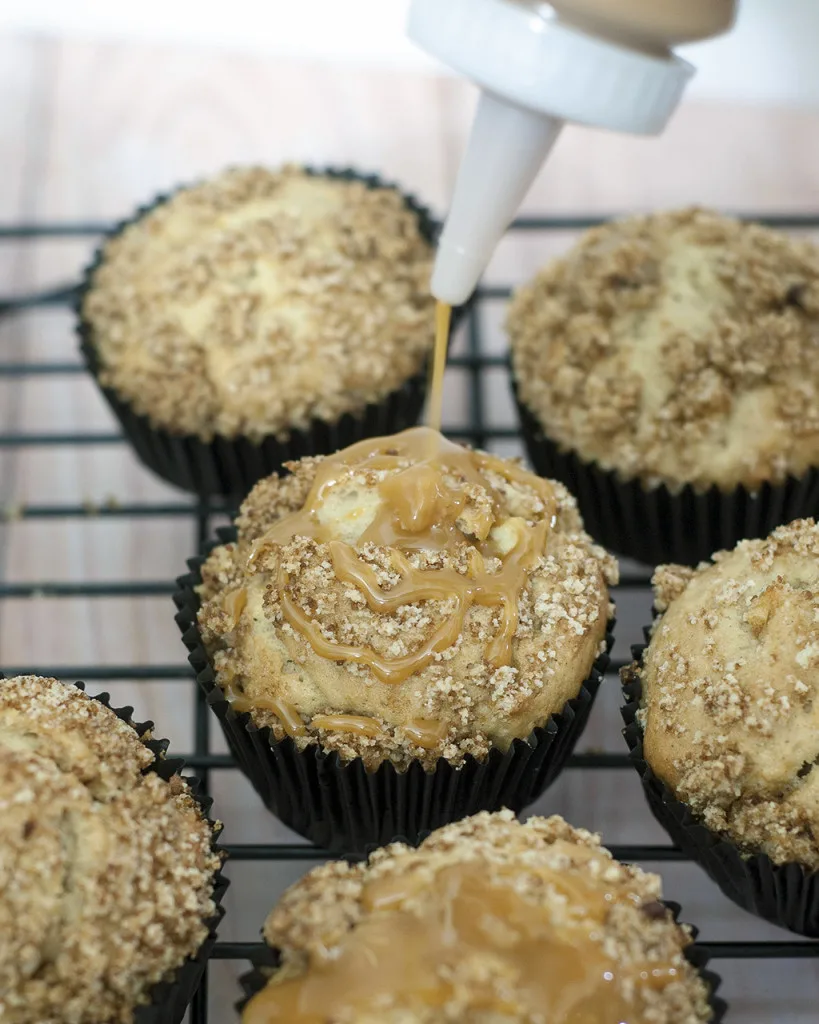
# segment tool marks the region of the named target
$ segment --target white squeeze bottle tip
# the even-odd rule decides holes
[[[469,297],[566,121],[643,134],[660,133],[676,107],[694,68],[671,53],[670,45],[718,34],[732,25],[736,0],[554,0],[553,4],[512,0],[412,0],[407,31],[413,41],[482,88],[468,145],[460,166],[450,210],[439,243],[431,287],[434,297],[455,306]]]
[[[450,209],[438,246],[431,284],[432,294],[439,300],[454,306],[466,301],[483,273],[495,247],[514,216],[556,139],[564,123],[561,119],[542,114],[508,103],[494,94],[484,91],[480,98],[466,151],[462,159]]]

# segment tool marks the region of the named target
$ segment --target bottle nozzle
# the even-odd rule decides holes
[[[465,302],[558,135],[564,121],[644,134],[659,133],[676,107],[693,69],[662,46],[658,54],[595,35],[563,22],[552,5],[504,0],[412,0],[407,32],[417,44],[483,88],[469,143],[458,175],[451,211],[445,224],[432,281],[432,292],[441,302]],[[725,28],[724,2],[716,21]]]
[[[468,144],[460,166],[450,209],[440,240],[430,289],[437,300],[459,306],[468,299],[485,269],[497,244],[511,222],[562,128],[563,120],[506,101],[490,92],[483,92],[480,97]]]

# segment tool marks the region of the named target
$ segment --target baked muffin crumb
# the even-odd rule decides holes
[[[573,974],[600,956],[616,965],[609,1001],[623,1000],[653,1024],[695,1024],[712,1019],[706,986],[683,955],[691,940],[690,930],[677,924],[662,903],[660,878],[613,860],[596,835],[570,826],[559,817],[533,818],[521,825],[508,810],[494,814],[482,813],[435,831],[416,849],[397,843],[375,851],[365,864],[332,863],[316,868],[287,891],[264,923],[264,940],[281,953],[281,963],[266,991],[245,1010],[245,1023],[264,1019],[263,998],[280,998],[278,985],[309,980],[315,968],[330,970],[368,926],[378,938],[389,934],[390,913],[409,915],[402,931],[406,940],[394,952],[398,979],[418,972],[411,921],[416,916],[427,928],[437,913],[453,930],[463,926],[456,913],[449,919],[437,901],[441,885],[452,901],[471,878],[480,877],[480,898],[492,926],[492,940],[483,947],[480,915],[473,912],[468,940],[442,946],[444,962],[423,967],[426,998],[415,998],[404,984],[380,993],[377,1005],[343,1006],[344,994],[334,1008],[340,1019],[357,1024],[441,1024],[463,1020],[488,1023],[498,1019],[488,1007],[503,1005],[505,1021],[551,1020],[543,1001],[540,1016],[528,1005],[523,977],[525,960],[512,967],[494,941],[502,925],[492,900],[510,892],[516,912],[543,916],[542,953],[537,957],[541,977],[561,962],[561,940],[567,941],[565,970]],[[672,980],[655,988],[640,984],[639,973],[648,967],[660,973],[670,970]],[[523,918],[506,918],[506,942],[519,941]],[[440,936],[427,930],[425,945],[435,948]],[[314,998],[321,998],[320,984],[310,989]],[[441,987],[441,1005],[436,1004],[437,985]]]
[[[199,948],[209,932],[205,921],[214,914],[213,877],[221,862],[212,849],[212,830],[182,777],[172,776],[169,782],[146,770],[155,758],[133,730],[108,708],[76,688],[51,679],[23,676],[0,681],[0,891],[0,1019],[11,1024],[131,1024],[135,1008],[149,1000],[152,986],[169,977]]]
[[[292,737],[300,749],[316,742],[347,760],[360,756],[371,770],[388,758],[402,771],[416,760],[431,768],[442,755],[457,766],[469,755],[483,759],[494,745],[506,750],[513,738],[527,736],[575,696],[604,645],[610,607],[607,586],[617,580],[617,564],[584,534],[574,500],[561,485],[549,483],[555,510],[544,505],[542,481],[518,469],[510,480],[488,464],[471,480],[448,477],[461,502],[453,545],[440,550],[418,546],[402,553],[421,586],[440,569],[467,578],[472,571],[475,530],[503,545],[521,522],[529,529],[548,521],[543,550],[537,551],[518,595],[510,663],[497,665],[487,652],[501,627],[501,606],[472,603],[456,635],[400,683],[383,682],[366,662],[332,654],[334,649],[366,651],[385,659],[411,658],[459,613],[455,594],[406,599],[391,610],[371,607],[361,586],[337,575],[331,544],[298,534],[266,543],[266,533],[289,513],[301,509],[324,460],[315,458],[289,465],[290,475],[262,480],[248,496],[237,519],[238,542],[217,547],[201,568],[199,627],[219,683],[235,705],[250,712],[256,726],[269,726],[278,740],[286,735],[273,702],[283,701],[298,712],[303,733]],[[398,460],[398,470],[350,469],[323,494],[332,536],[344,539],[385,597],[400,583],[394,547],[359,539],[382,502],[380,488],[387,474],[412,467],[412,459]],[[322,715],[364,715],[374,727],[366,733],[322,728]],[[284,613],[285,599],[295,606],[329,647],[321,654]],[[412,727],[418,722],[434,722],[441,730],[434,741],[421,746]],[[502,568],[502,558],[485,558],[489,582]]]
[[[307,173],[294,165],[275,172],[258,167],[232,169],[212,180],[178,191],[107,241],[81,308],[101,363],[100,381],[157,427],[202,438],[247,436],[253,441],[307,427],[313,418],[331,422],[381,400],[420,370],[433,342],[433,301],[429,293],[432,245],[422,237],[418,216],[395,189]]]
[[[819,867],[819,743],[819,529],[814,520],[799,520],[776,529],[766,539],[745,541],[695,570],[664,566],[654,575],[658,609],[662,610],[639,672],[644,700],[639,716],[645,731],[645,756],[652,768],[712,831],[725,834],[746,851],[767,853],[775,863],[797,862],[814,871]]]
[[[555,442],[610,471],[677,490],[683,486],[757,489],[764,482],[781,483],[788,474],[800,475],[819,462],[819,373],[815,347],[819,317],[819,250],[809,242],[705,210],[693,209],[627,218],[587,232],[565,257],[551,264],[514,296],[508,319],[515,377],[521,398]]]

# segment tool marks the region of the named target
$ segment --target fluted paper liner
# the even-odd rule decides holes
[[[201,983],[207,963],[216,940],[216,929],[224,914],[221,902],[229,882],[218,868],[213,877],[212,899],[215,905],[215,913],[204,921],[208,929],[208,935],[194,955],[186,959],[175,971],[171,977],[156,984],[150,989],[150,1001],[134,1008],[134,1024],[181,1024],[188,1007]],[[154,772],[166,781],[183,770],[185,762],[179,758],[167,758],[168,740],[147,737],[153,730],[153,722],[136,723],[133,719],[133,707],[116,708],[111,705],[109,693],[102,693],[91,697],[113,711],[117,718],[129,725],[154,756],[154,761],[144,772]],[[201,793],[199,779],[184,777],[192,796],[212,831],[212,849],[224,863],[227,854],[216,843],[222,827],[210,818],[211,797]],[[84,691],[84,682],[75,682],[76,687]],[[0,681],[5,677],[0,672]]]
[[[237,1012],[241,1013],[250,999],[265,988],[274,969],[278,966],[279,956],[277,950],[262,946],[251,958],[252,967],[250,971],[240,976],[239,981],[243,996],[237,1004]],[[684,950],[686,959],[695,967],[708,989],[708,1000],[712,1011],[711,1024],[721,1024],[728,1009],[728,1004],[716,994],[723,980],[715,973],[707,969],[710,958],[709,948],[694,943]],[[668,901],[662,901],[672,914],[675,922],[679,924],[680,904]],[[694,940],[697,936],[697,929],[690,926]],[[402,837],[391,841],[403,841]]]
[[[653,771],[643,756],[643,731],[636,717],[642,698],[642,684],[637,672],[647,645],[636,645],[631,649],[635,663],[623,670],[623,689],[626,702],[621,711],[625,724],[624,735],[629,747],[631,760],[640,776],[649,806],[655,818],[684,853],[704,870],[730,900],[749,912],[792,931],[813,938],[819,938],[819,872],[811,872],[798,863],[776,864],[764,853],[748,853],[724,835],[711,832]]]
[[[120,224],[107,236],[84,273],[75,304],[81,352],[90,371],[141,462],[165,480],[200,497],[221,496],[237,506],[258,480],[280,470],[285,462],[312,455],[329,454],[369,437],[395,433],[416,425],[423,407],[426,387],[426,369],[418,373],[394,391],[356,413],[347,413],[331,423],[315,418],[305,430],[292,429],[285,438],[269,435],[257,443],[241,436],[232,439],[217,435],[210,443],[193,434],[180,434],[152,424],[147,416],[139,414],[111,388],[98,384],[102,367],[93,338],[93,329],[82,313],[85,296],[93,284],[94,274],[104,259],[103,245],[181,190],[177,189],[156,198]],[[363,175],[350,168],[305,169],[308,174],[364,183],[368,188],[391,188],[399,192],[410,210],[417,215],[420,233],[430,244],[436,241],[437,225],[428,209],[396,186],[375,175]],[[466,307],[453,310],[453,329]]]
[[[158,983],[152,988],[150,1002],[136,1007],[134,1013],[135,1024],[181,1024],[189,1006],[202,981],[216,938],[216,929],[224,914],[221,902],[229,883],[219,868],[214,876],[212,897],[216,912],[204,922],[209,929],[207,937],[194,955],[187,958],[170,979]],[[180,758],[167,758],[168,740],[151,738],[142,740],[155,756],[154,763],[144,770],[154,772],[166,781],[183,770],[185,762]],[[226,856],[216,841],[222,828],[209,817],[213,798],[201,793],[199,779],[184,776],[190,792],[211,828],[213,838],[212,848],[224,863]],[[132,718],[133,709],[129,707],[119,708],[112,707],[107,692],[93,697],[108,707],[123,721],[132,727],[141,739],[153,729],[153,722],[135,723]]]
[[[741,539],[766,537],[776,526],[819,513],[819,469],[812,469],[800,478],[789,477],[780,485],[765,484],[755,493],[740,486],[725,492],[715,486],[701,492],[688,485],[675,492],[662,485],[647,487],[638,479],[624,479],[615,471],[606,470],[557,444],[546,435],[536,416],[523,404],[513,378],[512,383],[528,457],[538,475],[562,481],[576,497],[586,531],[605,548],[652,566],[667,562],[695,565],[710,558],[714,551],[732,549]]]
[[[507,807],[517,812],[536,800],[562,770],[583,730],[610,657],[613,622],[609,622],[605,653],[599,655],[576,696],[526,739],[515,739],[506,753],[494,747],[482,762],[469,755],[458,769],[441,757],[432,771],[426,771],[417,760],[402,774],[387,760],[374,771],[368,771],[360,757],[347,762],[313,742],[300,752],[291,738],[276,740],[269,727],[257,728],[248,712],[236,713],[219,687],[198,631],[197,618],[200,602],[195,589],[201,581],[201,565],[214,546],[235,541],[235,527],[219,529],[217,541],[206,545],[203,555],[189,561],[190,574],[179,578],[174,600],[179,610],[176,617],[196,676],[223,728],[231,752],[267,807],[286,825],[319,846],[335,852],[348,853],[362,852],[369,844],[382,845],[398,834],[415,844],[423,833],[476,812]]]

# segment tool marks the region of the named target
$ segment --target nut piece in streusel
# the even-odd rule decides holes
[[[704,210],[687,210],[630,218],[588,231],[569,253],[546,268],[514,297],[508,319],[515,377],[522,403],[533,413],[551,440],[606,470],[678,491],[682,486],[756,489],[819,465],[819,250],[809,242]]]
[[[213,879],[220,860],[212,851],[212,829],[180,775],[165,781],[153,772],[142,773],[155,757],[131,726],[77,688],[46,678],[27,676],[0,680],[0,1018],[6,1024],[131,1024],[137,1007],[150,1001],[152,986],[169,978],[201,945],[209,933],[206,920],[214,914]]]
[[[262,480],[246,499],[237,521],[238,542],[217,547],[202,567],[200,630],[219,683],[237,710],[249,711],[258,726],[270,725],[279,740],[288,732],[301,749],[316,742],[348,759],[361,756],[369,769],[388,759],[402,771],[415,759],[430,767],[442,756],[458,766],[467,754],[482,758],[493,745],[505,750],[515,737],[526,737],[577,695],[604,643],[610,608],[608,584],[616,581],[616,563],[586,536],[573,499],[562,486],[527,473],[515,462],[464,449],[427,427],[364,442],[326,459],[306,459],[290,465],[291,475]]]
[[[725,835],[747,853],[765,853],[777,864],[797,862],[812,870],[819,870],[819,527],[811,520],[799,520],[775,530],[767,539],[747,541],[694,570],[676,566],[660,566],[654,578],[657,607],[661,612],[639,672],[644,700],[638,716],[644,728],[644,754],[651,768],[712,831]]]
[[[713,1019],[706,985],[684,956],[692,936],[662,904],[660,878],[614,860],[595,835],[572,827],[559,817],[533,818],[521,825],[508,811],[477,815],[433,832],[418,849],[395,843],[372,854],[366,864],[330,863],[315,869],[288,890],[265,922],[264,940],[280,952],[281,962],[267,986],[248,1003],[242,1024],[270,1024],[274,1021],[359,1024],[497,1024],[501,1021],[531,1024],[612,1024],[699,1024]]]
[[[214,437],[260,439],[306,428],[314,418],[330,423],[382,399],[420,371],[433,343],[433,303],[428,291],[432,246],[421,234],[418,215],[396,189],[318,175],[291,166],[275,172],[256,167],[231,170],[210,181],[180,191],[147,212],[107,242],[81,310],[102,366],[99,380],[157,427],[209,441]]]

